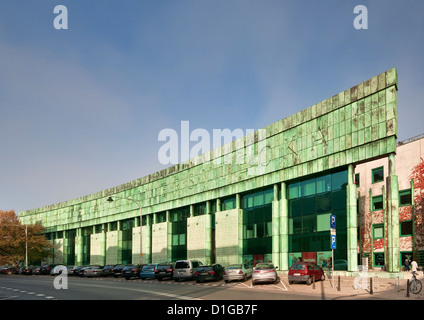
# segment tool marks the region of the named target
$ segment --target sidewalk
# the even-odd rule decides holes
[[[323,299],[350,299],[354,300],[359,299],[380,299],[403,300],[424,300],[424,287],[419,294],[412,294],[411,292],[407,298],[407,280],[411,278],[407,276],[403,279],[392,279],[380,277],[372,273],[372,283],[373,291],[370,290],[371,277],[361,277],[335,276],[333,288],[333,280],[327,274],[324,281],[318,281],[313,285],[307,285],[304,283],[296,283],[289,285],[287,279],[287,274],[281,274],[279,279],[283,280],[288,290],[300,294],[314,294],[322,296]],[[423,273],[421,271],[418,277],[424,285]],[[354,286],[356,284],[356,290]]]

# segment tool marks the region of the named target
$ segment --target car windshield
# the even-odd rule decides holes
[[[236,264],[232,265],[229,265],[227,269],[242,269],[242,265],[240,264]]]
[[[305,270],[305,265],[303,264],[293,264],[291,267],[292,270]]]

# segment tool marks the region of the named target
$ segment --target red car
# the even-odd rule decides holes
[[[290,285],[294,282],[306,282],[309,286],[313,281],[314,276],[316,281],[321,280],[325,280],[325,276],[324,272],[321,267],[320,267],[314,263],[305,263],[299,262],[301,263],[295,263],[289,268],[288,279]]]

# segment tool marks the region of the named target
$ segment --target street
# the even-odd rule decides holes
[[[203,283],[199,284],[194,281],[185,281],[179,282],[135,279],[128,281],[122,278],[81,278],[72,276],[68,277],[67,289],[55,289],[53,276],[0,275],[0,300],[285,300],[300,299],[293,292],[289,292],[283,281],[273,284],[267,284],[252,286],[250,281],[225,283],[224,281]],[[302,299],[321,299],[315,295],[302,295]]]

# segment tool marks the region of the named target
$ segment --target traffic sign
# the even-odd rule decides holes
[[[336,249],[336,235],[331,235],[331,249]]]
[[[336,229],[336,217],[335,215],[331,215],[330,218],[330,228],[332,229]]]

